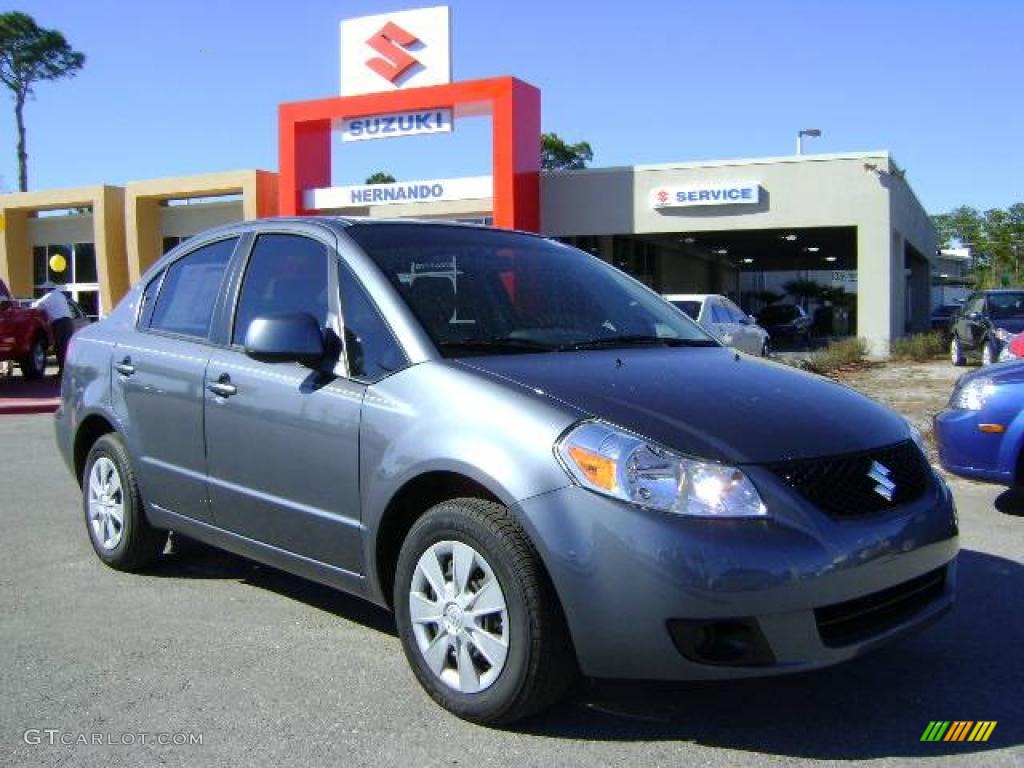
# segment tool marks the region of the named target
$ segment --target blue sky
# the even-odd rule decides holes
[[[1013,0],[964,2],[892,0],[593,2],[455,0],[452,5],[455,79],[515,75],[542,89],[544,129],[593,144],[595,166],[792,154],[798,128],[819,127],[824,136],[806,142],[807,153],[890,149],[930,213],[966,203],[983,209],[1024,201],[1024,103],[1022,93],[1024,3]],[[41,84],[28,108],[30,189],[258,167],[277,169],[277,104],[334,95],[338,92],[338,23],[340,19],[438,3],[404,0],[295,0],[291,2],[203,0],[52,2],[22,1],[14,7],[33,15],[41,25],[59,28],[89,60],[76,80]],[[335,145],[334,183],[355,183],[381,168],[403,180],[489,173],[489,130],[484,119],[459,122],[454,135]],[[13,106],[8,96],[0,116],[0,186],[9,192],[17,187]]]

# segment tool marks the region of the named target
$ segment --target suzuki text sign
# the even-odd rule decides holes
[[[695,187],[681,187],[669,186],[655,188],[651,193],[651,206],[656,209],[698,206],[721,205],[747,205],[760,203],[760,185],[755,183],[735,183],[733,184],[712,184]]]
[[[341,95],[346,96],[451,83],[450,30],[450,13],[448,7],[433,7],[350,19],[341,22]]]
[[[436,133],[448,133],[452,131],[452,109],[437,109],[355,118],[346,118],[341,121],[342,140],[347,142]]]

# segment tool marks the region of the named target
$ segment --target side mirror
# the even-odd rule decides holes
[[[247,331],[244,344],[246,355],[258,361],[267,363],[296,362],[308,367],[317,367],[326,356],[326,346],[323,333],[316,318],[308,313],[288,313],[284,314],[260,315],[252,320]]]

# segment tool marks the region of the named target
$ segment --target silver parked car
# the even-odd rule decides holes
[[[55,423],[60,452],[82,487],[85,528],[98,558],[118,570],[138,570],[161,556],[170,530],[393,608],[405,653],[421,685],[443,707],[476,722],[506,723],[538,711],[558,699],[577,676],[648,679],[716,679],[799,671],[850,659],[943,615],[953,604],[958,533],[951,493],[929,465],[915,433],[901,417],[845,387],[788,367],[737,355],[644,286],[587,253],[532,235],[454,224],[299,218],[245,222],[209,231],[178,246],[150,269],[107,318],[75,334]]]
[[[752,355],[765,356],[770,352],[770,337],[767,331],[757,325],[756,321],[725,296],[714,294],[668,294],[664,298],[713,333],[729,346]]]

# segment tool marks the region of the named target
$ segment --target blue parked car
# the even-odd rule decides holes
[[[941,463],[948,471],[970,478],[1009,486],[1024,485],[1024,458],[1021,453],[1024,442],[1024,362],[1007,362],[978,370],[960,377],[954,389],[947,408],[935,417],[934,422]]]

